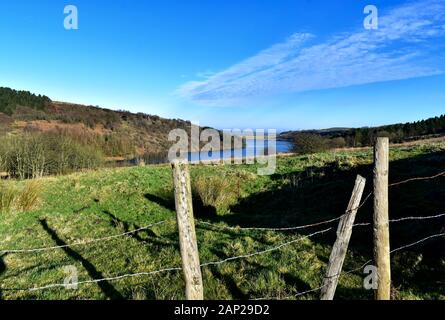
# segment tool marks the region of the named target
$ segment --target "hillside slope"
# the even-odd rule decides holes
[[[36,95],[26,91],[18,91],[7,88],[0,88],[0,134],[28,132],[63,132],[75,138],[83,143],[97,145],[108,157],[127,157],[151,153],[163,153],[169,148],[168,133],[175,128],[190,130],[190,122],[177,119],[165,119],[158,116],[139,113],[135,114],[125,111],[115,111],[96,107],[53,101],[46,96]]]

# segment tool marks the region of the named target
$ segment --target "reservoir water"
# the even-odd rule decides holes
[[[248,139],[244,148],[231,150],[223,150],[212,152],[193,152],[189,153],[188,158],[189,161],[201,161],[218,160],[229,159],[233,157],[238,158],[246,158],[267,155],[268,146],[269,140],[260,140]],[[293,145],[291,142],[283,140],[275,140],[276,146],[276,154],[288,153],[292,151]]]
[[[268,140],[260,140],[256,141],[252,139],[248,139],[244,148],[232,150],[228,150],[216,151],[212,153],[204,152],[192,152],[188,154],[188,160],[194,162],[198,161],[221,160],[235,158],[251,158],[253,157],[267,155]],[[108,164],[113,167],[125,167],[138,165],[142,160],[147,164],[162,164],[169,163],[169,161],[166,154],[148,154],[143,156],[129,159],[113,161]],[[293,145],[290,141],[278,140],[276,142],[276,154],[288,153],[292,151]]]

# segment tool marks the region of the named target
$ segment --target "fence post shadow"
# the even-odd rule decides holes
[[[6,264],[5,264],[3,259],[3,255],[1,255],[0,258],[0,275],[2,275],[6,270]],[[0,292],[0,301],[3,298],[2,291],[1,289]]]
[[[67,255],[76,260],[79,261],[86,270],[91,278],[95,280],[103,279],[104,278],[103,274],[96,269],[94,265],[77,252],[69,247],[64,247],[60,249],[62,249]],[[97,284],[105,295],[110,299],[125,299],[108,281],[102,281],[97,283]],[[43,229],[49,234],[52,239],[58,246],[63,246],[67,244],[61,239],[59,237],[55,231],[48,226],[46,219],[41,219],[39,221]]]
[[[138,232],[132,233],[128,236],[143,244],[147,244],[150,243],[158,246],[159,247],[170,245],[164,241],[150,229],[146,229]],[[110,218],[112,226],[116,228],[122,226],[124,233],[131,232],[130,224],[127,222],[120,219],[113,214],[107,210],[101,211]],[[134,223],[131,224],[131,225],[135,231],[141,229],[141,226]],[[145,239],[139,235],[145,233],[147,239]]]
[[[229,275],[225,275],[219,271],[217,266],[210,266],[209,269],[214,278],[221,280],[224,284],[226,288],[235,299],[236,300],[246,300],[248,299],[248,295],[243,292],[239,287],[233,278]]]

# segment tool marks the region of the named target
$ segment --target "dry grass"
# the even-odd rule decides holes
[[[230,206],[236,204],[240,195],[240,191],[238,186],[237,179],[230,178],[225,175],[217,176],[217,175],[210,176],[199,176],[192,180],[192,186],[193,194],[199,198],[204,206],[214,207],[218,213],[222,214],[226,213]]]
[[[19,188],[9,183],[3,182],[0,185],[0,213],[21,212],[26,212],[31,210],[35,208],[39,202],[42,186],[42,182],[38,180],[33,180],[26,183],[23,188]]]
[[[24,212],[29,211],[33,209],[37,206],[41,192],[42,186],[42,182],[39,180],[34,180],[27,183],[23,189],[18,195],[16,199],[16,207],[19,212]]]
[[[12,210],[15,197],[16,197],[16,190],[14,186],[8,183],[2,182],[0,182],[0,213],[8,213]]]

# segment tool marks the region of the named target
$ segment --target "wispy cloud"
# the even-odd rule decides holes
[[[240,105],[253,98],[280,93],[297,92],[334,88],[441,74],[445,72],[445,0],[421,0],[403,5],[380,13],[378,30],[359,29],[355,32],[334,35],[326,41],[317,43],[314,35],[303,33],[296,33],[282,43],[276,44],[241,62],[223,71],[216,73],[201,81],[194,81],[183,84],[177,91],[180,96],[205,105],[220,106]]]

